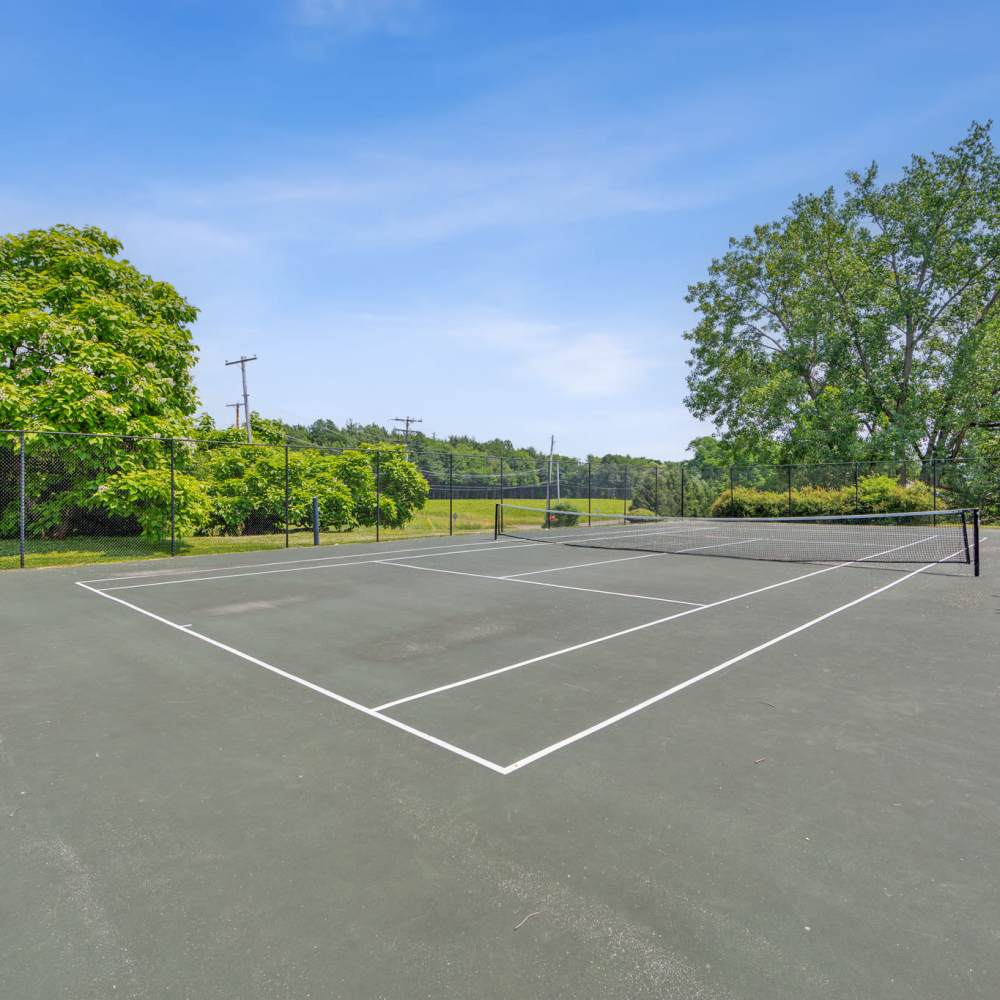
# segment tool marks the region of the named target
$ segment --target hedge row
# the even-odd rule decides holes
[[[745,487],[738,487],[722,492],[711,505],[710,514],[715,517],[744,517],[811,516],[843,514],[890,513],[928,510],[933,507],[934,500],[931,487],[919,480],[903,485],[889,476],[876,475],[859,479],[857,491],[853,485],[839,488],[827,488],[807,486],[787,492],[774,492]]]

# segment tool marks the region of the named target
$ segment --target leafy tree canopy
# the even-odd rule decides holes
[[[686,336],[693,344],[687,403],[696,417],[713,418],[725,441],[743,450],[767,439],[781,443],[784,461],[848,460],[874,456],[951,458],[960,456],[971,432],[1000,416],[1000,161],[991,143],[990,124],[973,124],[964,139],[945,153],[913,157],[898,181],[881,182],[876,165],[848,175],[850,188],[841,199],[832,190],[796,199],[788,216],[730,243],[730,251],[710,265],[708,279],[690,287],[688,298],[702,318]]]
[[[197,399],[191,375],[196,353],[189,327],[198,313],[171,285],[144,275],[119,256],[123,244],[98,228],[61,226],[0,237],[0,427],[171,435],[188,434]]]

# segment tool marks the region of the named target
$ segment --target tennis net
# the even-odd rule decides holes
[[[979,510],[959,509],[932,512],[767,518],[684,518],[552,510],[509,504],[496,504],[495,536],[596,548],[617,549],[641,552],[723,556],[748,559],[804,562],[969,563],[979,575]]]

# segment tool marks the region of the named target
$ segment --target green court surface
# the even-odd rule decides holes
[[[709,1000],[992,998],[1000,994],[1000,736],[1000,586],[993,556],[1000,534],[985,532],[981,578],[964,565],[787,563],[609,551],[478,536],[60,568],[0,574],[2,646],[0,996],[28,1000],[56,998],[593,998]]]

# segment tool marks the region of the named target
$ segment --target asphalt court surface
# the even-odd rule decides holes
[[[669,560],[663,556],[501,540],[497,544],[414,547],[288,565],[237,567],[185,575],[172,567],[166,578],[97,579],[85,585],[225,644],[505,767],[826,613],[903,578],[915,568],[766,563],[700,557]],[[817,625],[835,637],[837,624]],[[933,567],[946,575],[956,567]]]
[[[1000,822],[997,729],[1000,596],[987,532],[980,580],[963,567],[769,563],[464,538],[38,571],[0,575],[0,616],[6,641],[0,726],[3,794],[0,995],[24,997],[511,997],[995,997],[999,983],[996,825]]]

